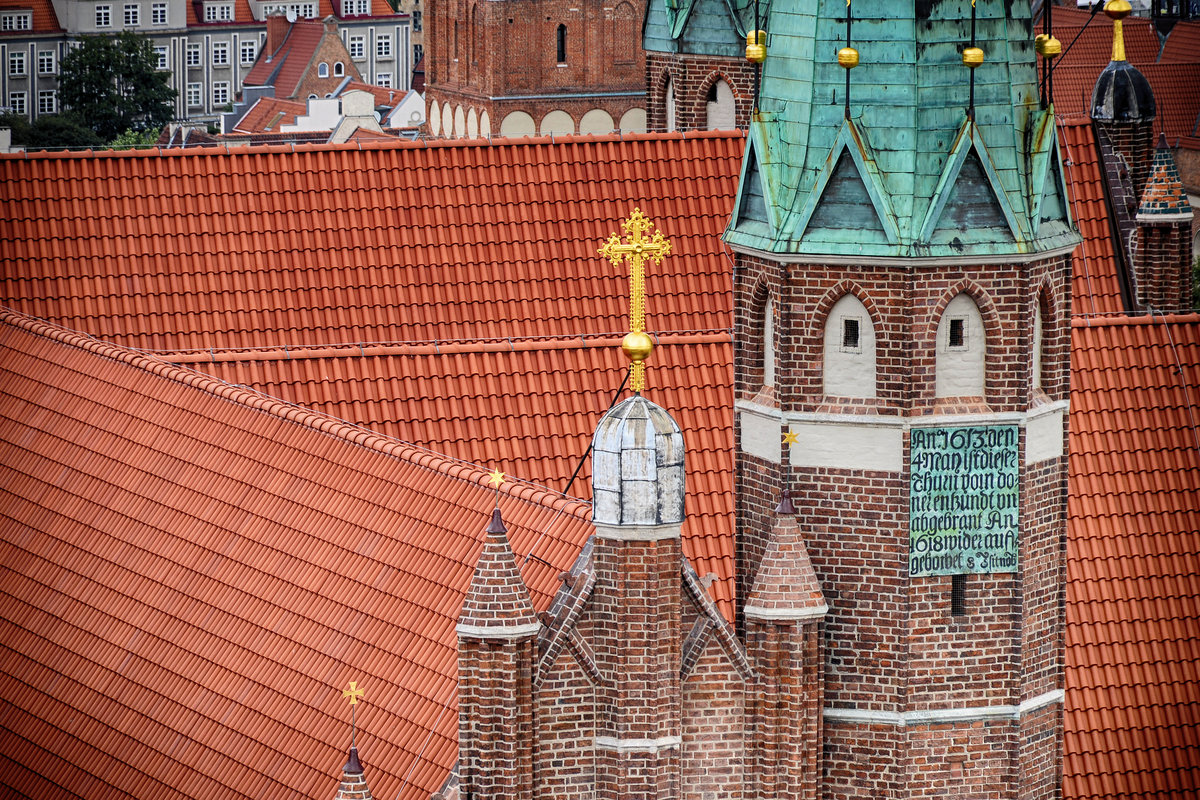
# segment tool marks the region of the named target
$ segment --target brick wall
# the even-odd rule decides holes
[[[753,109],[754,65],[744,59],[729,59],[715,56],[646,52],[646,91],[647,127],[649,131],[664,132],[668,130],[666,91],[669,77],[675,96],[675,130],[703,130],[707,128],[707,99],[710,87],[718,80],[724,80],[731,88],[735,101],[735,123],[737,128],[745,130]]]
[[[1191,220],[1186,222],[1158,223],[1139,222],[1133,238],[1132,250],[1137,282],[1138,302],[1143,307],[1166,312],[1191,310],[1192,249]]]
[[[783,471],[792,490],[810,557],[831,609],[825,620],[825,706],[869,716],[825,720],[824,781],[827,798],[924,796],[1015,797],[1019,786],[1027,784],[1041,797],[1055,785],[1062,733],[1052,726],[1021,745],[1021,728],[1033,723],[1009,719],[921,725],[900,723],[896,715],[972,707],[1010,707],[1062,687],[1062,632],[1066,486],[1065,457],[1051,457],[1021,469],[1021,572],[966,576],[964,616],[950,616],[950,577],[911,577],[908,562],[909,476],[907,472],[791,465],[778,465],[741,451],[738,437],[735,467],[739,599],[762,555],[779,486],[770,484]],[[735,271],[735,396],[762,404],[762,310],[768,293],[776,299],[777,381],[771,395],[783,415],[814,412],[922,418],[949,412],[1023,412],[1069,395],[1069,261],[1063,256],[1026,264],[869,266],[783,265],[739,255]],[[877,355],[877,398],[871,402],[847,403],[823,395],[824,322],[837,299],[851,292],[866,306],[874,326]],[[936,336],[941,315],[958,292],[968,292],[980,310],[987,338],[985,398],[947,401],[936,398]],[[1040,305],[1042,318],[1042,386],[1033,381],[1034,305]],[[902,463],[908,464],[909,433],[902,437]],[[868,712],[880,712],[887,723],[873,722]]]
[[[459,639],[459,755],[461,796],[466,800],[496,797],[532,797],[533,714],[531,671],[535,646],[533,637],[521,639]]]
[[[344,44],[336,31],[336,26],[328,26],[316,49],[310,66],[297,86],[295,98],[303,102],[312,94],[322,98],[333,92],[345,81],[348,75],[357,81],[363,81],[361,74],[351,58]],[[321,62],[329,65],[328,77],[320,78],[318,74],[318,66]],[[335,66],[339,61],[344,65],[344,74],[340,76],[335,75]]]
[[[542,800],[589,800],[595,796],[595,688],[569,653],[563,653],[549,671],[548,675],[539,685],[536,697],[537,744],[534,750],[536,796]],[[582,632],[586,639],[591,639],[589,625]]]
[[[561,110],[570,115],[577,131],[583,114],[593,109],[605,110],[617,125],[628,110],[643,107],[644,55],[639,41],[646,0],[620,0],[614,4],[594,0],[490,0],[431,0],[427,13],[427,104],[431,110],[434,103],[490,115],[492,135],[498,135],[503,118],[513,111],[529,113],[537,126],[550,111]],[[558,61],[558,26],[565,26],[565,61]],[[596,95],[579,99],[553,95]]]
[[[714,797],[731,800],[754,796],[742,791],[747,767],[745,739],[748,732],[745,723],[745,711],[747,687],[739,674],[732,668],[716,640],[710,640],[693,671],[684,683],[682,693],[683,744],[681,760],[684,798],[688,800],[707,800]],[[694,611],[688,617],[684,628],[689,630],[696,617]]]

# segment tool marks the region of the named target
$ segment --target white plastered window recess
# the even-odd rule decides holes
[[[874,325],[869,312],[861,301],[853,295],[845,295],[836,302],[826,319],[824,331],[823,392],[828,397],[871,399],[876,398],[876,338]]]

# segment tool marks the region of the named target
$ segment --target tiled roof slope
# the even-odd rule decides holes
[[[345,755],[348,713],[340,692],[352,679],[368,692],[358,715],[358,738],[376,797],[422,799],[439,789],[456,757],[455,622],[496,496],[483,471],[150,358],[5,311],[0,313],[0,565],[0,712],[1,792],[25,797],[308,798],[332,796]],[[536,606],[544,609],[589,532],[586,506],[510,481],[499,494],[512,542],[522,553],[537,548],[522,570]]]
[[[1124,311],[1116,257],[1106,201],[1103,171],[1091,122],[1084,117],[1058,121],[1060,152],[1070,200],[1071,214],[1084,240],[1073,252],[1073,313],[1077,315],[1116,314]]]
[[[650,328],[657,331],[717,330],[730,328],[729,264],[718,235],[731,208],[743,147],[741,134],[723,132],[578,138],[555,144],[543,138],[486,144],[389,142],[351,146],[285,147],[111,155],[0,156],[0,196],[8,197],[0,223],[0,304],[127,346],[168,350],[594,334],[626,330],[627,278],[597,257],[597,248],[637,204],[672,241],[673,255],[650,271]]]
[[[234,384],[250,385],[264,392],[462,460],[500,470],[563,492],[573,474],[579,472],[569,494],[590,497],[590,458],[580,465],[599,419],[613,401],[628,363],[619,348],[620,338],[568,338],[317,349],[248,353],[172,355],[170,360],[192,366]],[[662,335],[649,363],[647,396],[671,412],[684,433],[687,450],[687,515],[683,530],[683,547],[700,575],[715,574],[719,579],[709,588],[723,613],[733,619],[732,427],[732,345],[728,330],[704,334]]]
[[[1200,83],[1196,80],[1200,72],[1200,49],[1191,63],[1135,63],[1136,68],[1147,78],[1155,97],[1157,115],[1154,125],[1155,132],[1164,132],[1174,146],[1178,137],[1191,135],[1195,129],[1200,111]],[[1054,100],[1056,112],[1063,116],[1089,115],[1092,91],[1100,72],[1108,61],[1088,66],[1062,66],[1054,71]]]
[[[285,38],[273,53],[262,52],[244,80],[244,86],[274,86],[275,97],[290,98],[295,95],[298,84],[303,78],[326,31],[324,23],[320,19],[310,20],[298,20],[290,24]]]
[[[59,22],[51,0],[0,0],[0,11],[27,10],[32,11],[31,30],[0,31],[0,38],[7,37],[23,37],[31,34],[54,33],[64,32]]]
[[[294,124],[298,116],[307,113],[307,104],[303,102],[264,97],[258,99],[255,103],[238,122],[234,128],[234,133],[244,133],[248,134],[280,131],[281,126]]]
[[[1200,788],[1200,428],[1200,315],[1074,321],[1070,437],[1064,797],[1073,800],[1191,799]]]

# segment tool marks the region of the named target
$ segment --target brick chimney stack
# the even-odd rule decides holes
[[[459,742],[460,796],[468,800],[524,800],[533,796],[532,744],[533,740],[532,674],[536,650],[536,636],[540,628],[530,598],[509,545],[501,513],[497,507],[486,530],[486,538],[456,627],[459,643]]]
[[[265,46],[267,56],[272,57],[284,43],[290,31],[290,24],[285,14],[281,12],[268,15],[266,22],[266,28],[267,36]]]
[[[746,622],[746,647],[757,677],[758,701],[752,708],[748,729],[751,753],[747,767],[750,796],[764,800],[817,800],[820,794],[824,668],[821,642],[823,621],[828,608],[802,538],[790,498],[785,494],[777,509],[772,534],[744,610]]]

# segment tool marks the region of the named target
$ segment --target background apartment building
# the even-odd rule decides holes
[[[57,96],[59,65],[68,48],[82,36],[132,31],[150,36],[158,57],[158,68],[170,74],[169,85],[177,91],[176,116],[195,121],[215,121],[237,98],[266,38],[266,16],[283,11],[292,19],[333,18],[359,72],[367,83],[401,89],[410,88],[413,64],[420,55],[412,45],[413,15],[395,9],[385,0],[64,0],[0,0],[0,106],[32,118],[59,112]]]

